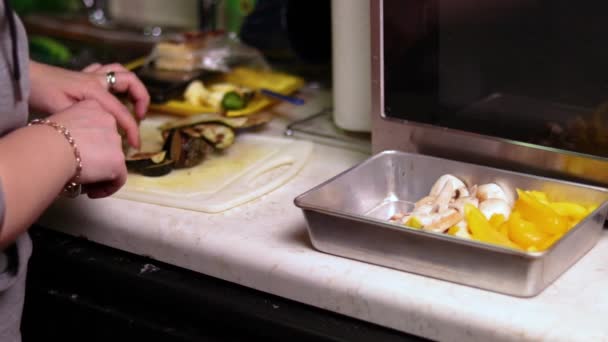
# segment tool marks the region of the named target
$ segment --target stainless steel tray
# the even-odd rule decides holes
[[[608,212],[608,190],[600,188],[428,156],[394,151],[384,151],[297,197],[294,204],[302,209],[308,223],[308,231],[314,247],[320,251],[506,294],[525,297],[537,295],[593,247],[599,238]],[[506,187],[545,191],[553,200],[566,200],[599,205],[598,209],[582,221],[549,249],[543,252],[524,252],[436,233],[412,229],[387,222],[390,216],[411,206],[413,202],[427,194],[438,177],[447,173],[455,175],[470,185],[496,182]]]

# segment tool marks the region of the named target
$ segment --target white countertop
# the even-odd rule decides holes
[[[60,200],[39,220],[42,225],[107,245],[263,291],[427,338],[451,341],[495,341],[510,340],[593,341],[608,340],[608,325],[603,314],[608,313],[608,231],[589,253],[540,295],[529,299],[511,297],[317,252],[311,245],[302,212],[292,204],[295,197],[367,157],[360,153],[316,144],[313,156],[301,172],[287,184],[257,200],[220,214],[208,214],[112,198],[97,200],[82,198],[75,200]],[[268,130],[267,134],[277,134],[281,131],[275,126]]]

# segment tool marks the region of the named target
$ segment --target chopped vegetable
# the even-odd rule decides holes
[[[464,208],[465,212],[465,216],[473,237],[477,240],[484,242],[512,248],[519,249],[519,246],[512,242],[507,238],[501,234],[495,229],[492,226],[479,209],[470,204],[466,204]]]
[[[516,189],[518,197],[515,201],[510,194],[515,193],[494,183],[475,185],[468,187],[459,179],[451,175],[443,175],[434,184],[429,194],[416,202],[411,212],[396,213],[391,217],[391,221],[413,228],[465,238],[472,239],[505,247],[532,252],[539,252],[548,249],[566,233],[596,209],[597,205],[583,205],[571,202],[552,202],[548,195],[541,191]]]
[[[421,229],[423,226],[423,224],[417,219],[418,218],[412,217],[405,223],[405,225],[416,229]]]
[[[524,220],[521,216],[519,212],[514,212],[509,219],[508,224],[509,229],[508,234],[509,238],[520,246],[526,249],[532,246],[536,246],[540,244],[550,236],[543,232],[536,227],[536,225],[531,222]]]
[[[223,98],[221,103],[224,110],[238,110],[243,108],[246,106],[246,102],[244,98],[235,91],[231,91],[224,94]]]
[[[173,169],[174,161],[170,160],[166,160],[158,164],[151,165],[140,169],[140,173],[145,176],[152,177],[157,177],[165,175],[170,173]]]
[[[179,130],[175,130],[169,135],[168,144],[169,158],[175,162],[174,167],[177,168],[186,168],[194,166],[198,164],[203,160],[210,149],[210,147],[203,139],[190,136]]]
[[[219,124],[208,123],[206,124],[200,124],[192,127],[192,129],[196,130],[201,133],[201,137],[218,149],[224,149],[230,146],[234,143],[235,138],[235,134],[233,130],[225,125]]]
[[[489,221],[492,226],[496,229],[498,230],[501,225],[506,221],[505,216],[502,214],[496,214],[492,215]]]
[[[449,228],[447,234],[448,232],[448,234],[453,236],[457,234],[460,228],[457,226],[455,225]]]
[[[129,157],[125,158],[127,167],[131,170],[138,171],[143,168],[158,164],[164,161],[166,156],[166,151],[159,151],[161,152],[141,153],[137,153]]]
[[[250,99],[253,97],[254,93],[251,89],[230,83],[217,83],[207,87],[199,80],[195,80],[188,85],[183,95],[186,102],[195,106],[206,106],[218,111],[240,110],[246,107]]]
[[[551,234],[563,234],[568,228],[568,221],[559,215],[549,206],[541,202],[534,197],[524,191],[517,189],[517,192],[519,197],[515,205],[515,209],[521,213],[522,218],[530,221],[546,233]]]

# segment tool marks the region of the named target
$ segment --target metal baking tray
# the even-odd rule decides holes
[[[537,295],[591,249],[599,239],[608,211],[608,190],[600,188],[429,156],[386,150],[295,198],[295,205],[302,209],[308,224],[308,232],[315,248],[324,252],[505,294],[524,297]],[[553,201],[566,200],[599,205],[595,211],[574,227],[549,249],[542,252],[525,252],[437,233],[416,230],[387,221],[396,212],[408,210],[416,200],[426,196],[438,177],[447,173],[453,174],[469,185],[495,182],[506,188],[545,191]]]

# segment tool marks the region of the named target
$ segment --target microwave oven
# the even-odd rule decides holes
[[[608,187],[608,22],[604,19],[608,9],[608,2],[593,0],[570,1],[564,0],[371,0],[370,7],[372,82],[372,145],[374,153],[386,150],[401,150]]]

